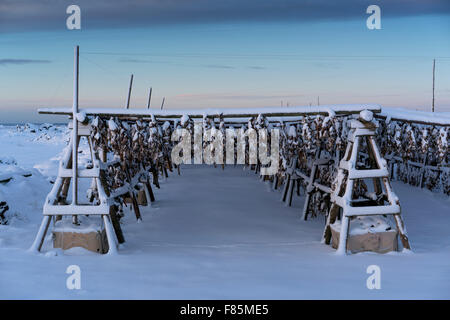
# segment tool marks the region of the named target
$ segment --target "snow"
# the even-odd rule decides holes
[[[368,122],[372,121],[373,117],[373,113],[371,111],[367,110],[364,110],[360,112],[360,118],[365,121]]]
[[[383,107],[380,115],[385,117],[390,120],[400,120],[417,121],[425,123],[432,123],[449,126],[450,124],[450,112],[433,112],[419,111],[402,108],[397,108]]]
[[[71,219],[63,219],[56,222],[54,226],[53,231],[58,232],[65,232],[84,233],[88,233],[101,231],[102,224],[101,217],[97,216],[92,216],[88,217],[84,216],[80,216],[78,219],[79,225],[73,224]]]
[[[48,236],[41,254],[32,254],[27,251],[33,241],[42,218],[42,208],[45,198],[52,186],[50,182],[54,177],[68,137],[65,129],[54,135],[51,129],[32,133],[28,130],[19,131],[14,127],[2,126],[0,130],[0,148],[3,152],[2,159],[15,159],[9,164],[0,164],[0,173],[15,169],[33,172],[31,178],[15,174],[13,180],[0,186],[0,200],[6,199],[10,208],[9,225],[0,225],[0,299],[264,299],[450,299],[450,213],[450,197],[393,181],[393,189],[399,197],[405,222],[413,250],[412,254],[393,252],[388,254],[360,253],[343,257],[337,255],[334,249],[321,243],[324,221],[323,217],[302,221],[301,214],[304,198],[295,196],[292,207],[285,207],[279,200],[280,194],[258,179],[254,173],[239,166],[226,166],[224,171],[220,167],[187,165],[182,168],[180,177],[174,172],[161,185],[161,189],[154,188],[156,202],[150,207],[141,207],[143,221],[137,224],[134,214],[126,208],[122,227],[126,241],[115,256],[99,255],[77,247],[69,250],[53,249]],[[81,267],[81,290],[66,290],[67,268],[70,264]],[[366,289],[367,269],[368,265],[378,265],[381,269],[381,290]],[[49,134],[50,140],[36,139],[43,134]]]
[[[349,235],[360,235],[368,233],[374,233],[390,231],[395,232],[395,223],[386,218],[382,216],[358,216],[350,222]],[[340,233],[341,227],[341,221],[336,219],[336,222],[330,226],[336,231]]]
[[[113,131],[117,130],[118,128],[117,124],[115,123],[113,119],[109,119],[111,120],[108,120],[108,128]]]
[[[178,115],[183,115],[194,116],[198,118],[203,118],[209,115],[240,115],[245,116],[249,114],[272,114],[295,113],[304,113],[308,114],[319,113],[324,113],[333,118],[338,112],[359,112],[365,109],[375,111],[380,111],[380,106],[373,104],[348,104],[344,105],[303,106],[281,107],[247,108],[198,109],[178,109],[163,110],[141,109],[129,109],[107,108],[84,108],[79,111],[89,115],[103,115],[107,114],[112,115],[161,116],[159,117]],[[40,108],[37,112],[45,114],[61,114],[72,115],[72,108]]]
[[[85,112],[80,112],[76,114],[76,117],[79,122],[83,123],[86,119],[86,117],[87,117]]]

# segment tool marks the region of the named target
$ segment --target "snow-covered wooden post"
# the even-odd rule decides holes
[[[386,160],[382,158],[375,140],[377,124],[373,122],[373,113],[367,110],[363,110],[358,119],[351,120],[349,138],[347,148],[344,157],[340,162],[336,179],[333,188],[331,196],[332,205],[328,214],[324,235],[324,242],[329,244],[331,237],[331,226],[337,219],[339,208],[342,208],[341,227],[338,246],[337,253],[342,254],[346,254],[347,250],[347,242],[351,218],[356,216],[379,215],[393,215],[395,220],[402,244],[405,249],[410,249],[410,245],[402,219],[399,199],[392,190],[389,179],[389,173],[387,167]],[[365,206],[353,206],[354,200],[354,187],[356,182],[365,178],[373,180],[377,198],[376,204],[372,204]],[[361,146],[364,139],[367,143],[369,156],[374,160],[377,168],[361,169],[357,169],[358,154],[361,150]],[[380,189],[381,181],[385,188],[385,193]],[[386,200],[389,204],[383,204]]]
[[[80,136],[85,136],[90,140],[91,129],[91,125],[83,125],[85,121],[86,117],[85,113],[79,113],[78,106],[79,62],[79,47],[76,46],[74,52],[74,72],[72,117],[72,123],[68,122],[72,130],[71,140],[65,151],[58,168],[58,176],[44,204],[43,211],[44,216],[41,225],[34,241],[29,250],[33,252],[40,252],[51,221],[51,217],[60,216],[72,216],[74,224],[78,222],[77,217],[80,215],[97,215],[102,216],[109,247],[108,254],[113,254],[117,252],[117,247],[119,240],[117,235],[111,223],[111,202],[100,179],[101,166],[97,154],[91,153],[92,168],[84,168],[79,171],[78,164],[78,144]],[[78,204],[78,177],[85,178],[91,178],[95,180],[95,184],[97,188],[99,204],[95,205]],[[72,184],[72,202],[69,206],[66,202],[67,191],[71,180]]]
[[[131,76],[130,81],[128,94],[127,99],[126,109],[130,109],[129,108],[131,97],[132,88],[133,82],[133,74],[131,74]]]
[[[72,187],[73,194],[72,195],[72,205],[77,205],[78,195],[78,101],[79,93],[78,95],[79,83],[79,46],[76,45],[74,55],[74,69],[73,92],[73,119],[72,142],[73,146],[72,151],[72,178],[73,182]],[[77,223],[77,218],[75,215],[73,218],[74,223]]]
[[[150,109],[151,100],[152,92],[152,87],[150,87],[148,101],[147,109]]]

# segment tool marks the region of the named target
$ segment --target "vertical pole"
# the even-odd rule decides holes
[[[130,82],[128,95],[126,109],[130,109],[129,108],[130,103],[131,95],[133,80],[133,74],[131,74],[131,77]]]
[[[434,112],[435,108],[435,59],[433,59],[433,85],[432,102],[432,112]]]
[[[164,103],[165,101],[165,97],[163,97],[163,98],[160,110],[163,110]]]
[[[73,186],[73,190],[72,204],[75,205],[77,204],[78,178],[77,180],[78,158],[78,123],[77,119],[78,109],[78,101],[79,91],[78,93],[79,85],[79,46],[76,45],[74,55],[74,70],[73,93],[73,122],[72,141],[73,145],[72,154]]]
[[[148,100],[148,104],[147,109],[150,109],[151,98],[152,94],[152,87],[150,87],[149,96]]]

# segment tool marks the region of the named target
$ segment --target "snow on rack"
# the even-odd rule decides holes
[[[403,108],[397,108],[383,107],[381,113],[377,116],[385,118],[388,120],[394,120],[409,121],[418,123],[429,124],[435,124],[447,126],[450,125],[450,112],[432,112],[412,110]]]
[[[256,114],[264,114],[268,116],[297,115],[312,114],[322,114],[332,116],[336,114],[357,113],[364,110],[369,110],[376,113],[381,111],[380,105],[372,104],[353,104],[349,105],[333,105],[313,106],[279,107],[247,108],[232,108],[210,109],[177,109],[163,110],[141,109],[100,108],[84,108],[79,111],[87,115],[100,115],[123,116],[154,116],[170,118],[174,117],[178,118],[181,115],[187,115],[192,118],[201,118],[205,115],[223,115],[229,117],[241,117],[252,116]],[[72,115],[72,108],[41,108],[37,111],[41,114],[49,114]]]
[[[368,233],[389,232],[396,232],[396,231],[392,224],[388,219],[381,216],[359,216],[354,219],[350,221],[349,235],[360,235]],[[337,232],[340,232],[341,228],[341,221],[336,219],[336,222],[330,226]]]

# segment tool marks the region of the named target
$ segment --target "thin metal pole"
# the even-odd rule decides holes
[[[147,109],[150,109],[151,98],[152,94],[152,87],[150,87],[149,96],[148,100],[148,104]]]
[[[162,102],[161,106],[161,110],[163,110],[164,102],[165,102],[165,98],[164,96]]]
[[[73,92],[73,125],[72,138],[73,148],[72,153],[73,187],[73,195],[72,204],[75,205],[77,204],[77,199],[78,179],[77,181],[78,173],[77,171],[78,167],[78,123],[77,119],[78,109],[79,85],[79,46],[76,45],[74,55],[74,69]]]
[[[432,102],[432,112],[436,111],[435,110],[435,59],[433,59],[433,85]]]
[[[130,109],[129,108],[130,103],[131,95],[133,80],[133,74],[131,74],[131,77],[130,82],[128,95],[126,109]]]

